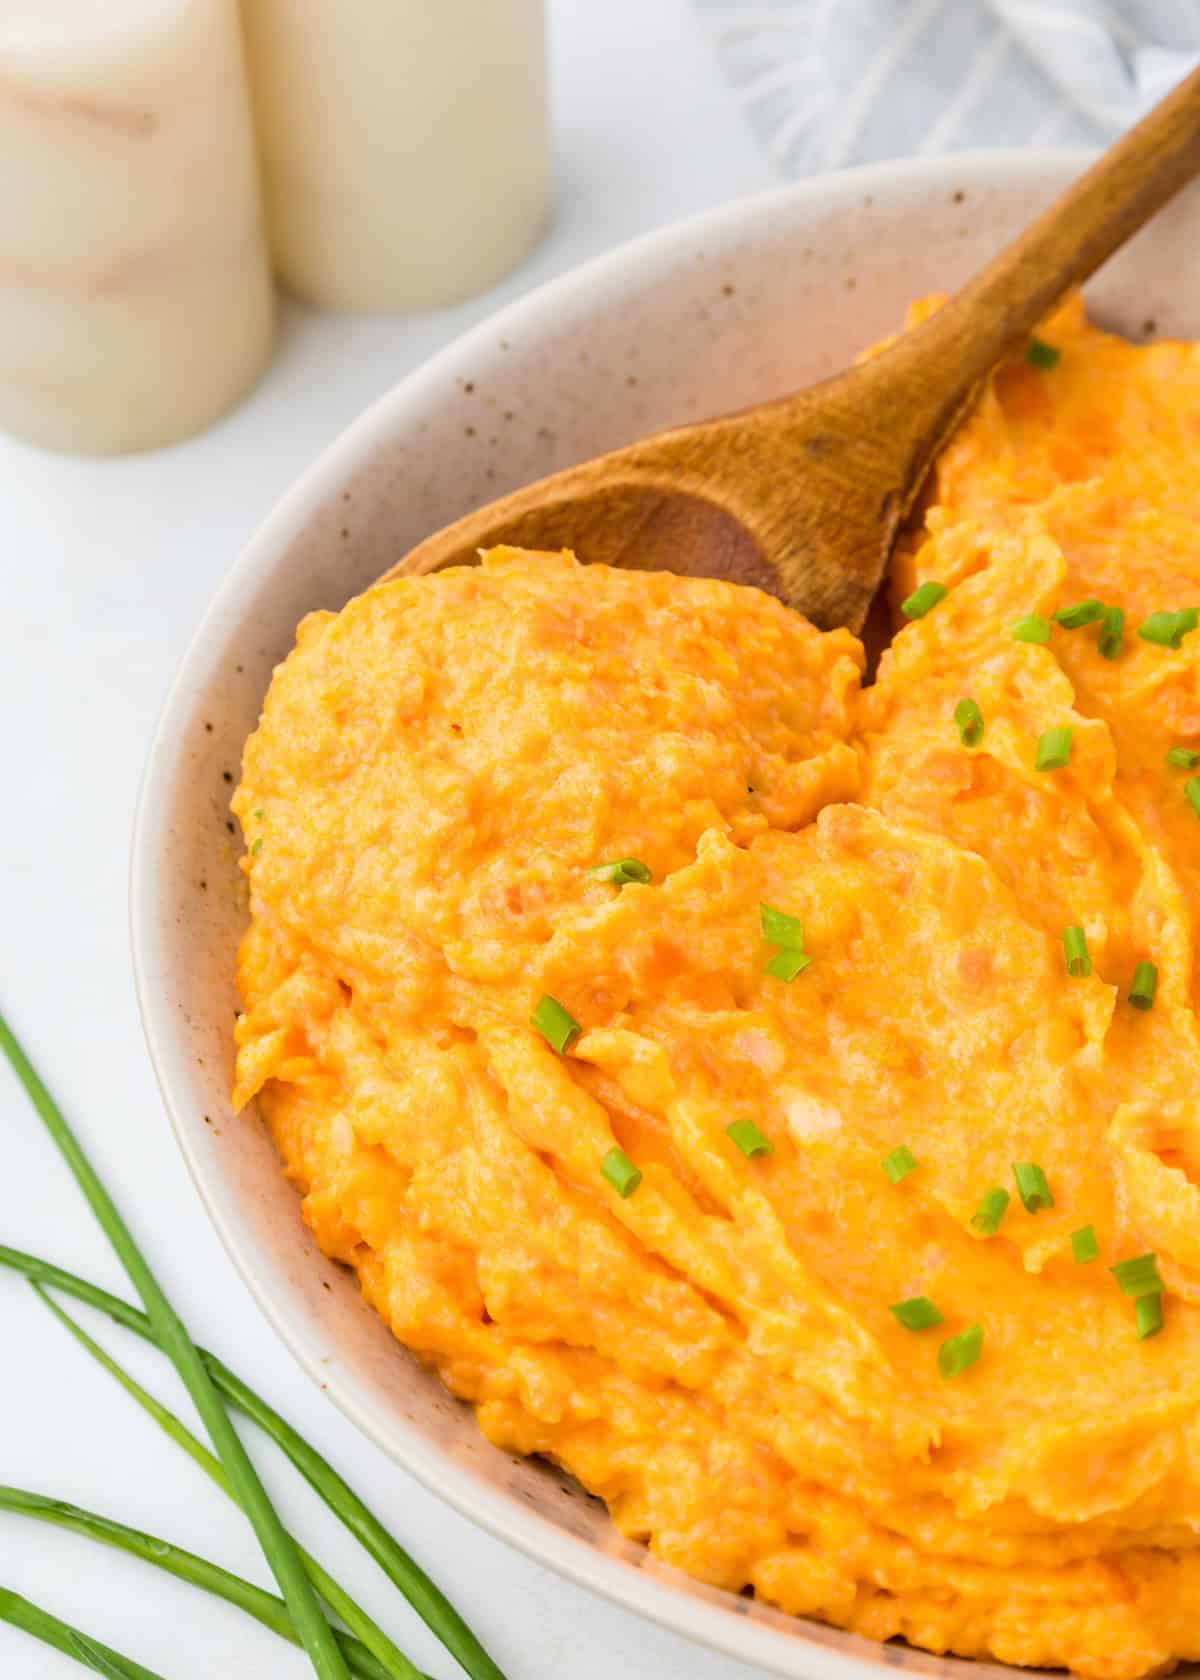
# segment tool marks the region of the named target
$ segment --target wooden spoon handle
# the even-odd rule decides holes
[[[1080,284],[1200,170],[1200,69],[1192,73],[919,329],[898,340],[894,354],[880,359],[880,371],[906,385],[906,401],[912,398],[909,369],[919,362],[930,371],[924,389],[932,403],[984,378],[1000,358],[1018,344],[1070,289]]]

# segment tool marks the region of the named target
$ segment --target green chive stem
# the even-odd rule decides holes
[[[968,697],[963,697],[955,706],[953,717],[962,745],[967,748],[973,748],[979,745],[984,735],[985,727],[983,715],[976,701]]]
[[[984,1336],[982,1327],[976,1324],[957,1335],[949,1338],[940,1345],[938,1352],[939,1369],[943,1379],[948,1380],[958,1375],[976,1362],[981,1354]]]
[[[108,1680],[165,1680],[162,1675],[148,1668],[66,1623],[13,1591],[0,1586],[0,1620],[29,1634]]]
[[[639,859],[628,857],[602,863],[591,868],[589,872],[593,877],[610,882],[620,887],[631,883],[642,884],[650,884],[653,879],[651,870]]]
[[[1010,1202],[1009,1191],[996,1185],[984,1193],[970,1222],[972,1228],[984,1236],[989,1237],[997,1234],[1001,1222]]]
[[[1068,973],[1073,977],[1086,977],[1091,975],[1093,966],[1088,950],[1085,930],[1080,925],[1073,925],[1066,928],[1063,933],[1063,943]]]
[[[82,1347],[195,1463],[226,1496],[238,1504],[236,1491],[220,1462],[175,1414],[148,1392],[54,1300],[36,1280],[31,1285],[45,1306]],[[376,1661],[377,1673],[389,1680],[420,1680],[420,1673],[377,1624],[311,1554],[296,1542],[302,1565],[315,1588]],[[290,1634],[299,1642],[293,1627]]]
[[[548,994],[543,994],[537,1005],[531,1018],[531,1025],[559,1055],[563,1055],[583,1030],[581,1026],[557,1000]]]
[[[764,964],[763,973],[785,982],[792,982],[811,965],[813,960],[812,956],[800,950],[789,947],[782,947]]]
[[[601,1162],[601,1172],[606,1180],[623,1200],[629,1198],[642,1183],[643,1173],[617,1145],[606,1153]]]
[[[339,1473],[289,1423],[214,1354],[202,1348],[197,1350],[216,1387],[225,1399],[271,1437],[321,1499],[365,1549],[473,1680],[505,1680],[504,1676],[442,1592],[391,1535]],[[151,1345],[158,1345],[148,1316],[129,1303],[76,1274],[36,1256],[0,1244],[0,1265],[83,1302]]]
[[[947,596],[949,590],[943,583],[933,580],[927,580],[919,585],[901,604],[901,611],[907,619],[914,620],[924,617]]]
[[[1098,640],[1099,653],[1106,659],[1115,660],[1122,651],[1124,638],[1125,614],[1121,607],[1109,606],[1105,609]]]
[[[1067,607],[1060,608],[1053,615],[1054,621],[1067,630],[1073,630],[1104,620],[1106,608],[1098,599],[1092,598]]]
[[[1200,751],[1178,746],[1168,749],[1166,756],[1166,762],[1173,767],[1191,770],[1200,767]]]
[[[1093,1225],[1088,1224],[1071,1233],[1072,1256],[1076,1264],[1089,1264],[1099,1257],[1100,1248]]]
[[[1143,1011],[1149,1010],[1153,1005],[1156,992],[1158,973],[1156,965],[1149,961],[1140,961],[1137,965],[1128,998],[1129,1004]]]
[[[1035,1213],[1040,1210],[1053,1208],[1055,1204],[1044,1170],[1036,1163],[1013,1163],[1012,1168],[1019,1195],[1026,1212]]]
[[[1064,768],[1068,765],[1071,755],[1073,730],[1067,726],[1058,726],[1043,732],[1039,737],[1036,749],[1035,767],[1039,771],[1050,771]]]
[[[1031,337],[1026,349],[1026,362],[1040,371],[1050,371],[1060,363],[1062,353],[1060,349],[1036,337]]]
[[[1135,1320],[1137,1339],[1142,1341],[1162,1331],[1164,1320],[1162,1298],[1161,1292],[1140,1297],[1135,1302]]]
[[[744,1156],[749,1159],[766,1156],[774,1153],[774,1146],[766,1136],[754,1122],[748,1119],[733,1121],[726,1129],[727,1134]]]
[[[283,1600],[219,1566],[172,1543],[70,1503],[7,1486],[0,1486],[0,1510],[23,1515],[64,1529],[133,1556],[181,1580],[226,1601],[294,1645],[300,1642]],[[386,1680],[388,1673],[353,1636],[334,1631],[350,1671],[363,1680]]]
[[[759,906],[761,931],[766,942],[780,947],[802,951],[805,943],[803,924],[799,918],[761,902]]]
[[[881,1163],[884,1172],[892,1184],[898,1184],[917,1168],[918,1163],[911,1149],[906,1145],[901,1145],[892,1150]]]
[[[1200,777],[1192,776],[1184,785],[1185,796],[1194,813],[1200,818]]]
[[[1042,645],[1049,643],[1051,635],[1051,625],[1049,620],[1042,615],[1035,613],[1030,613],[1012,623],[1010,627],[1012,636],[1016,640],[1033,644]]]
[[[155,1339],[175,1366],[236,1489],[238,1501],[254,1529],[314,1669],[321,1680],[349,1680],[346,1665],[292,1539],[283,1526],[194,1345],[79,1142],[1,1014],[0,1045],[141,1298],[153,1328]]]

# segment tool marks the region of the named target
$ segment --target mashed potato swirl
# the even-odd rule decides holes
[[[583,567],[569,557],[494,550],[480,567],[376,586],[337,614],[312,614],[273,681],[233,804],[247,835],[250,922],[239,958],[237,1105],[258,1098],[321,1247],[356,1268],[369,1301],[506,1449],[550,1456],[606,1501],[620,1530],[701,1579],[883,1640],[1127,1680],[1200,1656],[1200,814],[1168,749],[1200,749],[1200,630],[1168,646],[1136,635],[1148,615],[1200,603],[1200,351],[1177,343],[1138,349],[1097,331],[1072,304],[1044,327],[1057,365],[1007,364],[940,462],[923,517],[893,567],[896,603],[930,579],[949,594],[899,633],[868,688],[856,639],[817,630],[764,595],[721,583]],[[1162,1332],[1143,1341],[1109,1267],[1153,1250],[1164,1285]],[[1105,658],[1096,623],[1020,641],[1012,623],[1092,598],[1125,614],[1120,649]],[[764,973],[763,903],[800,919],[811,965],[790,983]],[[554,997],[583,1029],[561,1056],[529,1024],[540,997]],[[949,1381],[939,1373],[938,1344],[980,1324],[981,1357]],[[1055,1205],[1027,1212],[1013,1184],[1013,1162],[1040,1165]],[[917,1295],[935,1302],[943,1323],[914,1333],[888,1309]],[[653,879],[618,888],[590,871],[621,856],[640,859]],[[623,1198],[599,1169],[616,1146],[643,1174]],[[992,1186],[1013,1192],[995,1236],[972,1222]],[[1068,728],[1067,766],[1035,769],[1039,737]],[[773,1149],[747,1159],[727,1129],[750,1117]],[[965,746],[952,720],[965,696],[983,715],[983,739]],[[1158,972],[1153,1008],[1132,1008],[1129,983],[1145,961]],[[1062,935],[1082,928],[1092,972],[1069,974]],[[904,1144],[918,1165],[893,1185],[880,1162]],[[1071,1236],[1089,1225],[1100,1256],[1078,1264]]]

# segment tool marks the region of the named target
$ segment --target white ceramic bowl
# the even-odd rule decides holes
[[[466,1514],[562,1573],[699,1640],[789,1677],[864,1676],[885,1666],[948,1675],[966,1665],[861,1640],[690,1582],[615,1535],[602,1505],[544,1464],[513,1459],[484,1442],[471,1415],[399,1346],[361,1299],[355,1280],[316,1251],[263,1128],[229,1112],[234,949],[245,915],[227,799],[273,667],[289,650],[298,618],[314,607],[338,608],[431,530],[501,492],[659,427],[752,403],[837,371],[864,345],[896,327],[908,299],[959,283],[1082,167],[1078,154],[996,153],[857,170],[738,202],[637,241],[535,292],[460,339],[384,397],[316,462],[278,506],[233,568],[197,634],[163,713],[151,754],[134,837],[131,921],[137,982],[149,1047],[179,1141],[214,1222],[250,1289],[302,1365],[367,1435]],[[1100,317],[1139,339],[1156,332],[1200,337],[1200,195],[1174,205],[1107,269],[1091,293]]]

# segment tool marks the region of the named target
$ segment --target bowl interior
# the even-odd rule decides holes
[[[629,246],[528,297],[460,340],[381,401],[322,457],[269,519],[228,577],[185,659],[152,748],[135,837],[132,890],[135,967],[149,1045],[180,1142],[216,1225],[260,1304],[300,1360],[347,1413],[384,1448],[474,1518],[568,1575],[678,1629],[786,1676],[893,1666],[946,1674],[964,1665],[862,1641],[686,1581],[616,1535],[601,1505],[545,1465],[512,1459],[484,1442],[471,1414],[396,1343],[361,1299],[354,1279],[317,1252],[266,1134],[251,1114],[235,1120],[229,1108],[234,950],[246,916],[228,799],[273,666],[286,654],[305,611],[340,607],[431,530],[506,490],[659,427],[745,405],[830,374],[899,322],[908,299],[957,285],[1064,184],[1082,163],[1076,154],[989,154],[861,170],[735,204]],[[1200,193],[1180,199],[1108,267],[1089,293],[1097,316],[1132,336],[1200,336]]]

